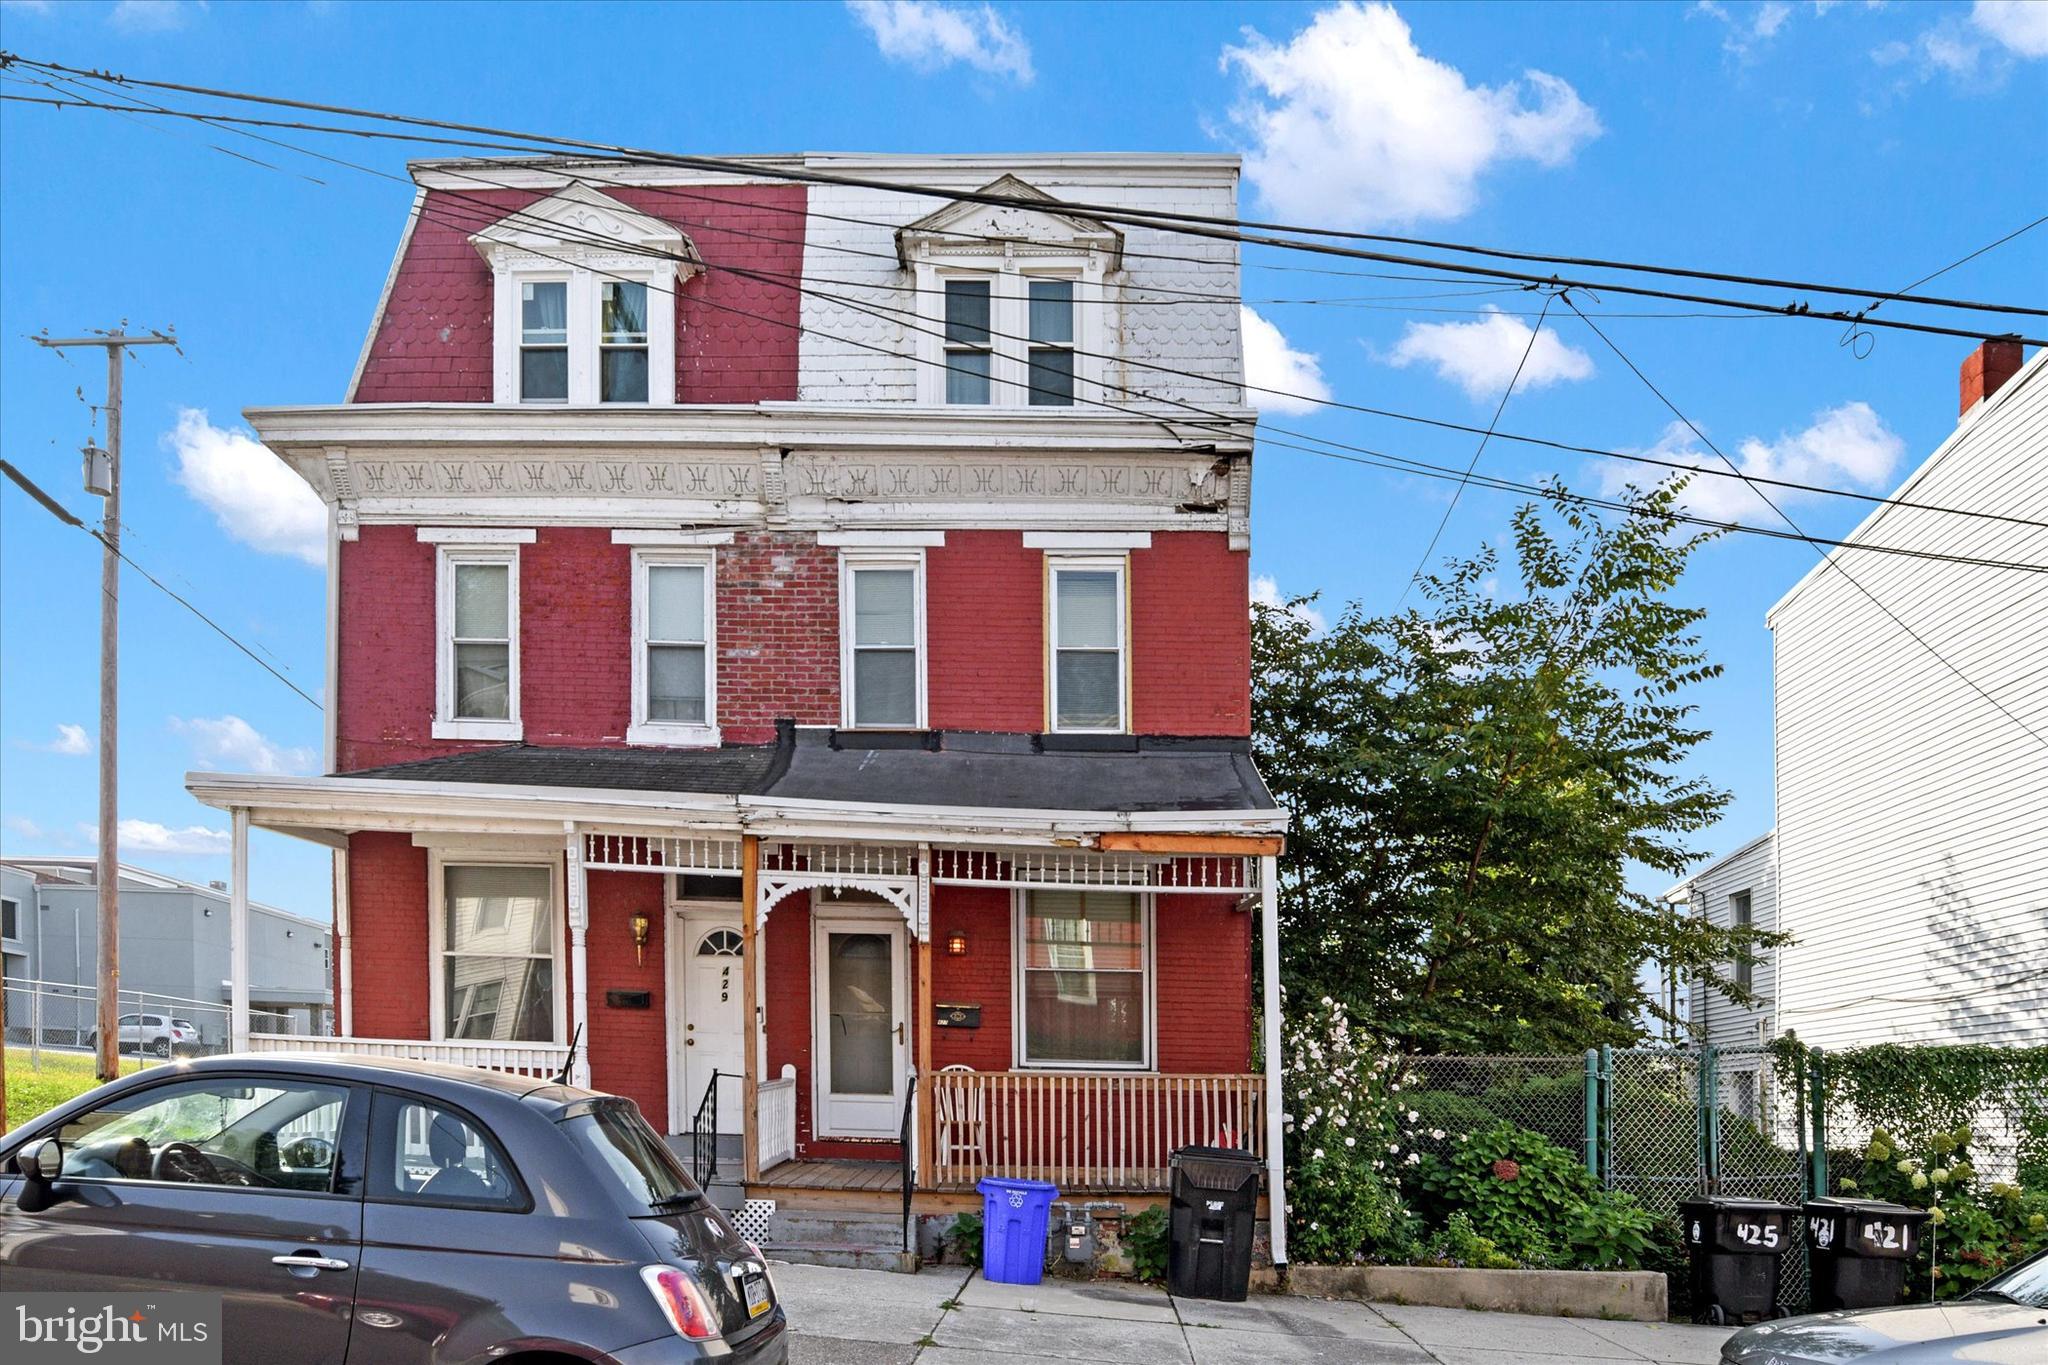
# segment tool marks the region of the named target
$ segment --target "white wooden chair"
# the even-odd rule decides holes
[[[936,1155],[941,1163],[950,1167],[964,1163],[976,1167],[986,1165],[987,1091],[978,1085],[964,1089],[948,1086],[935,1087],[934,1110]],[[940,1068],[942,1073],[973,1073],[974,1068],[959,1063]]]

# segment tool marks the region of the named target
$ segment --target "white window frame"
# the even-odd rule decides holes
[[[980,255],[949,258],[940,254],[915,262],[919,327],[918,402],[956,409],[1028,409],[1039,413],[1088,409],[1102,394],[1104,360],[1114,336],[1107,326],[1103,260],[1094,252],[1055,251],[996,261]],[[990,400],[987,405],[946,403],[945,281],[983,278],[991,285]],[[1068,280],[1074,283],[1074,401],[1067,405],[1031,405],[1029,390],[1029,283],[1033,280]]]
[[[901,726],[862,726],[857,722],[855,708],[855,652],[854,577],[857,572],[870,569],[909,570],[913,573],[915,716],[910,729],[924,730],[928,725],[928,670],[925,554],[923,548],[902,548],[840,549],[840,625],[841,729],[897,731]]]
[[[632,716],[627,735],[628,744],[715,746],[722,741],[717,719],[717,688],[716,559],[712,548],[637,546],[632,553]],[[658,567],[699,567],[703,568],[705,676],[705,722],[698,723],[650,719],[647,669],[648,633],[649,570]]]
[[[1121,734],[1130,732],[1132,679],[1129,556],[1125,555],[1046,554],[1045,589],[1046,651],[1045,662],[1046,729],[1048,733]],[[1058,657],[1060,652],[1058,574],[1069,571],[1114,572],[1117,576],[1117,654],[1119,662],[1118,701],[1120,715],[1116,725],[1105,727],[1068,726],[1059,724]]]
[[[436,710],[431,732],[435,739],[520,741],[523,737],[520,703],[521,673],[520,555],[517,541],[510,543],[440,543],[437,548],[436,617]],[[508,654],[508,715],[503,719],[457,717],[455,713],[454,585],[456,565],[499,564],[507,567],[509,649]]]
[[[605,262],[601,269],[564,268],[557,260],[513,255],[494,274],[495,401],[517,405],[619,408],[674,405],[676,398],[676,279],[673,267],[649,267],[644,257],[628,258],[641,263]],[[647,287],[649,392],[646,403],[600,401],[600,371],[602,284],[613,282],[641,283]],[[519,363],[522,335],[522,284],[552,281],[567,281],[568,381],[567,400],[525,400],[519,392]]]
[[[460,845],[438,845],[428,850],[429,895],[430,1041],[446,1042],[445,956],[447,952],[445,872],[450,867],[542,866],[549,870],[549,892],[554,928],[546,955],[552,966],[553,1037],[546,1042],[559,1045],[568,1040],[567,998],[570,986],[565,971],[564,940],[566,936],[567,908],[564,901],[564,872],[561,855],[557,851],[509,852],[492,846],[467,849]],[[451,1040],[474,1043],[482,1040]]]
[[[512,325],[513,329],[510,384],[514,400],[523,405],[552,406],[569,404],[574,382],[560,399],[526,397],[521,389],[523,369],[523,354],[526,349],[523,302],[525,286],[548,283],[562,283],[565,287],[565,332],[563,345],[568,368],[573,371],[575,354],[574,325],[574,285],[570,272],[559,270],[522,272],[514,282],[511,291]]]
[[[1035,1060],[1028,1057],[1027,974],[1032,970],[1026,963],[1025,925],[1031,890],[1017,889],[1012,892],[1011,957],[1013,963],[1012,1036],[1014,1069],[1040,1071],[1095,1071],[1127,1074],[1156,1072],[1158,1064],[1157,1041],[1158,1030],[1156,948],[1157,896],[1124,888],[1078,887],[1058,888],[1086,894],[1136,894],[1139,905],[1142,945],[1143,1059],[1137,1063],[1073,1062]]]

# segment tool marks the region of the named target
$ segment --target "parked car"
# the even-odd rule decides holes
[[[1829,1312],[1761,1324],[1737,1333],[1722,1346],[1722,1365],[1944,1365],[1961,1360],[1983,1365],[2039,1365],[2048,1359],[2048,1251],[2042,1251],[1961,1297],[1936,1303]]]
[[[0,1139],[0,1282],[10,1291],[56,1290],[81,1297],[173,1289],[222,1294],[225,1361],[363,1365],[587,1361],[629,1365],[713,1359],[768,1365],[786,1362],[786,1321],[764,1258],[708,1199],[630,1101],[535,1078],[443,1065],[298,1053],[185,1060],[110,1082]]]
[[[149,1052],[161,1057],[198,1050],[201,1042],[199,1029],[192,1021],[151,1013],[121,1015],[117,1021],[120,1052]],[[87,1034],[87,1046],[96,1050],[98,1043],[97,1029]]]

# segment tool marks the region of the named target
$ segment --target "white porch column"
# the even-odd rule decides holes
[[[575,1047],[571,1077],[572,1084],[587,1088],[590,1084],[588,1021],[586,933],[588,922],[587,875],[582,837],[574,823],[565,821],[565,847],[567,863],[568,924],[570,932],[570,1028]]]
[[[1265,853],[1259,861],[1263,962],[1263,1023],[1267,1104],[1267,1141],[1271,1256],[1277,1267],[1287,1264],[1286,1229],[1286,1198],[1282,1078],[1283,1047],[1278,910],[1277,856]]]
[[[342,1037],[353,1037],[353,994],[352,941],[349,890],[349,853],[345,850],[336,850],[333,855],[334,917],[335,928],[331,939],[338,972],[338,994],[333,1032]]]
[[[250,1024],[248,851],[249,815],[246,807],[236,807],[231,810],[230,929],[230,1050],[236,1052],[247,1051]]]

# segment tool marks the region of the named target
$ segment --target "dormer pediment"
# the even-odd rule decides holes
[[[674,224],[636,210],[591,185],[575,181],[547,198],[512,213],[471,236],[471,242],[495,271],[523,262],[599,265],[616,258],[628,258],[643,266],[651,256],[672,258],[677,276],[685,278],[704,267],[690,237]]]
[[[1103,222],[1050,208],[1057,200],[1014,175],[1006,175],[982,187],[977,193],[1040,200],[1049,206],[1042,210],[1011,204],[988,204],[969,199],[958,200],[897,230],[899,256],[906,265],[938,255],[963,256],[1002,254],[1019,246],[1042,252],[1092,253],[1101,257],[1104,271],[1120,268],[1124,234]]]

